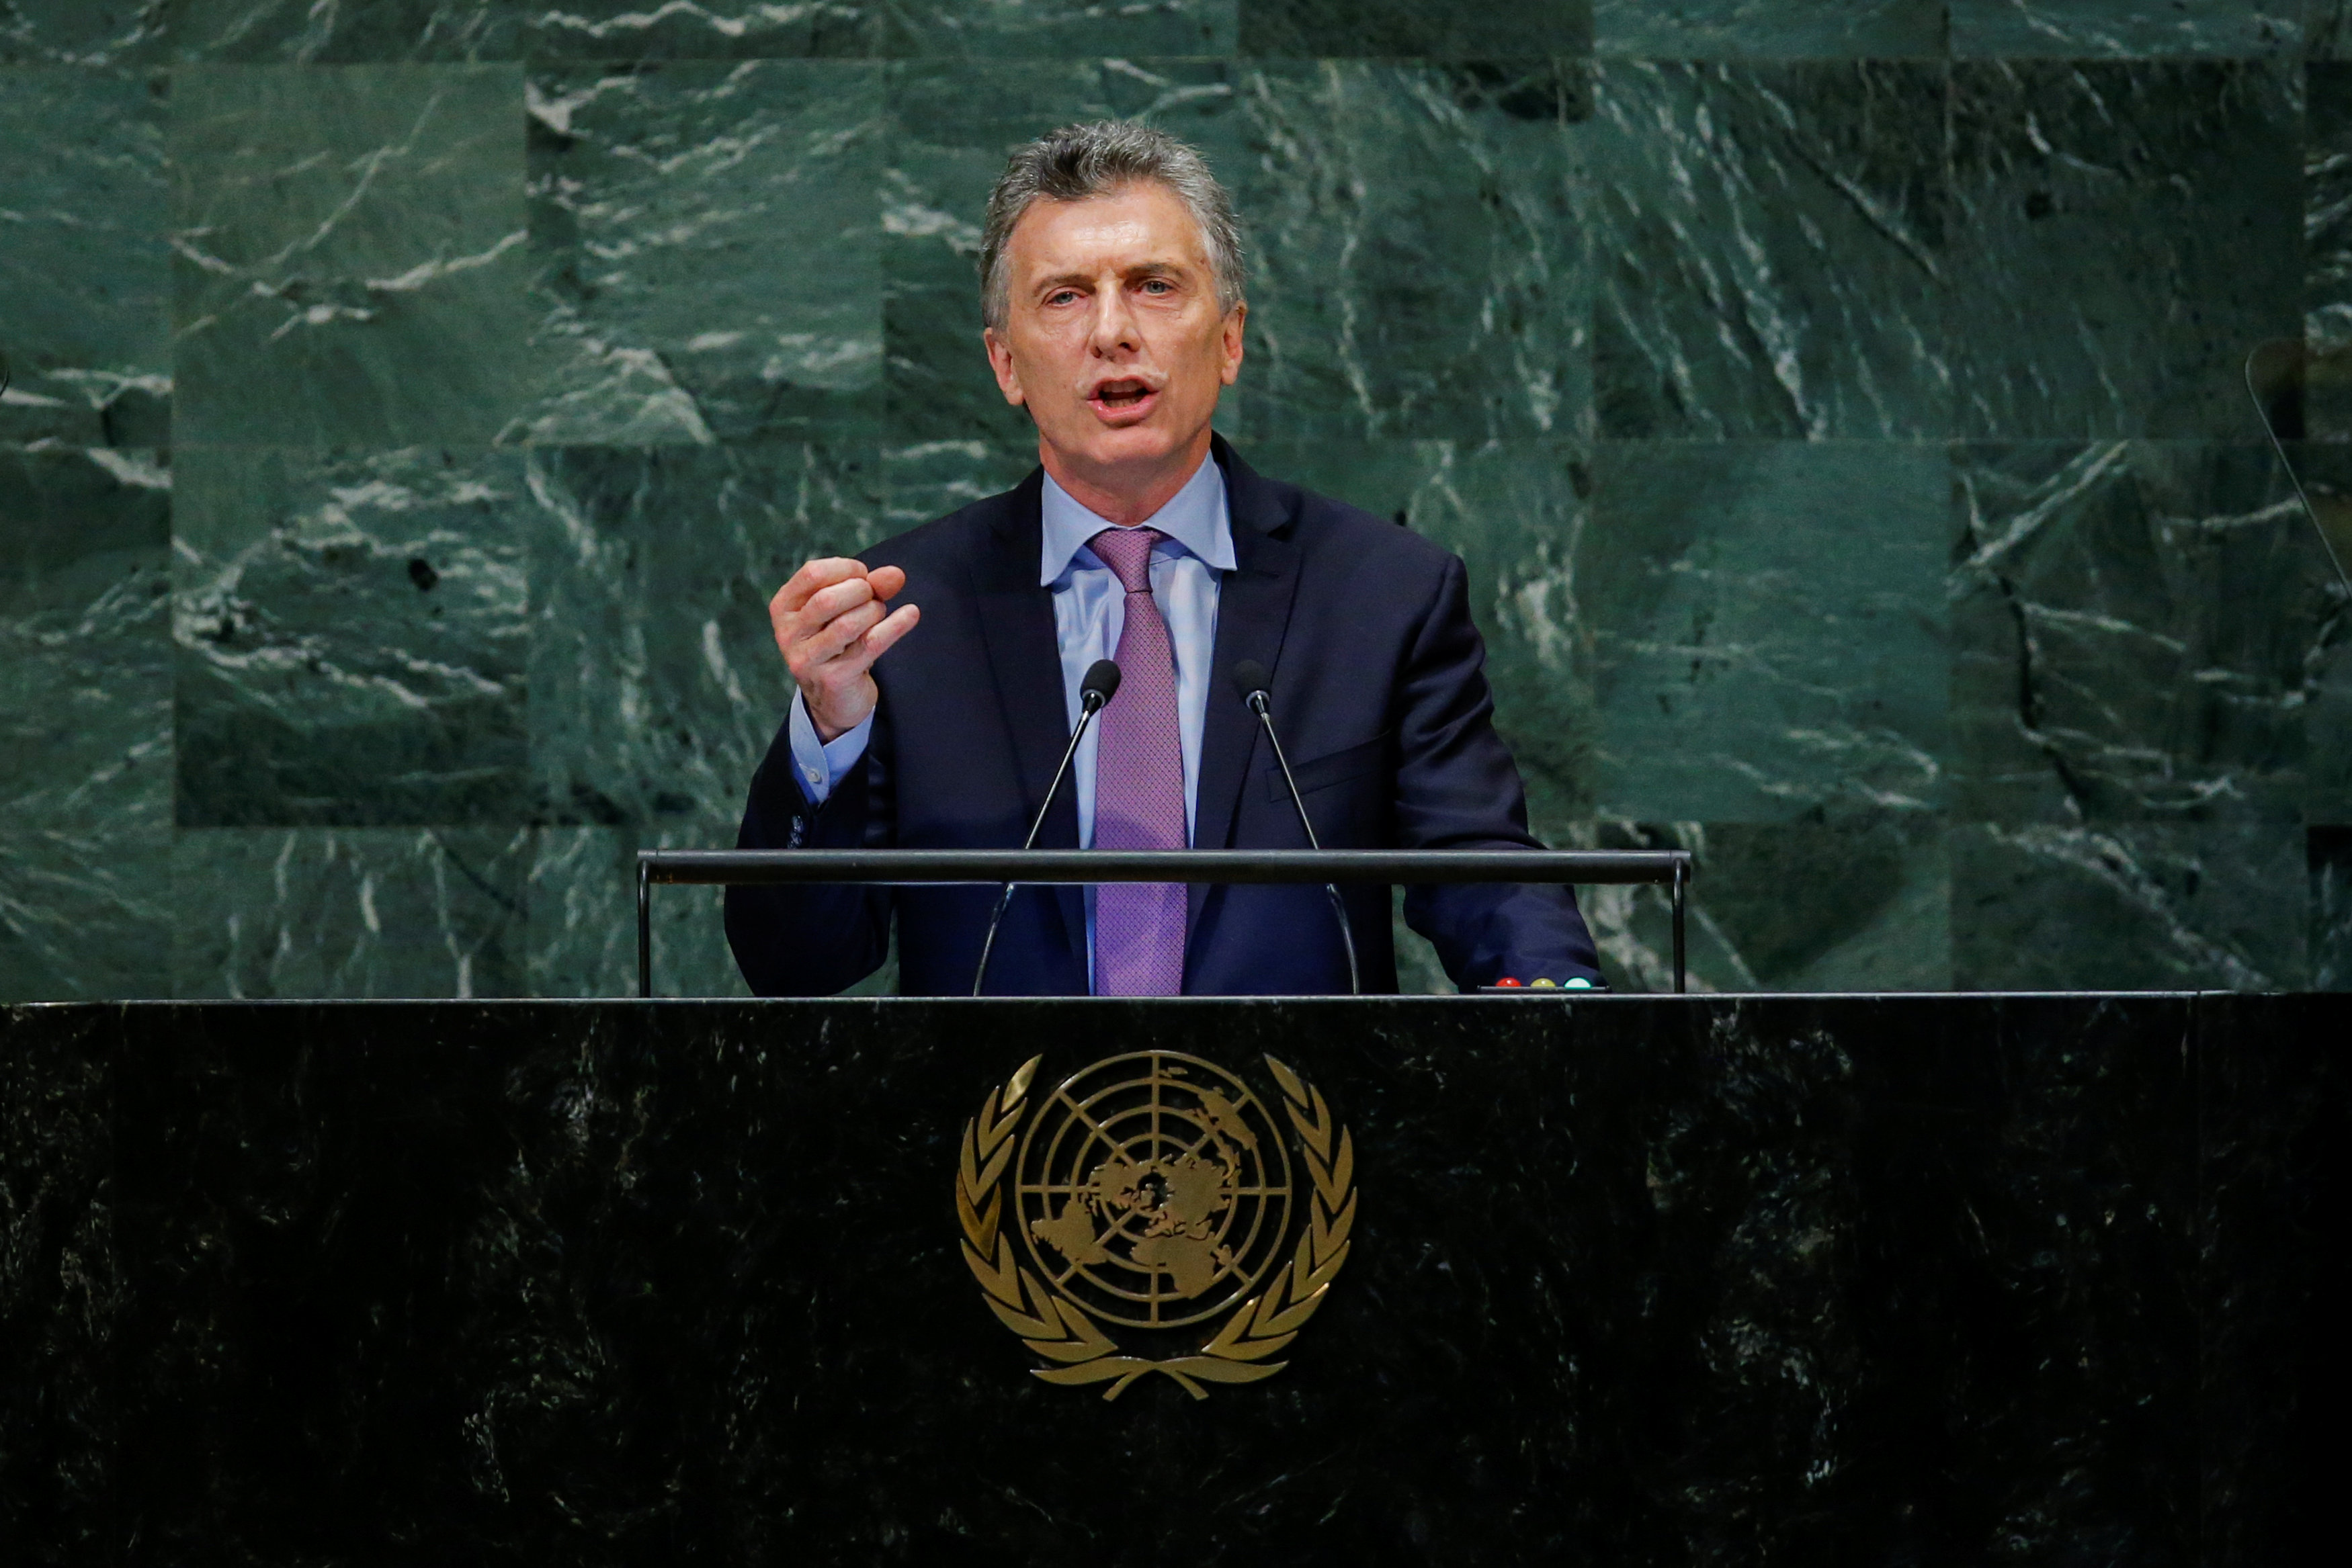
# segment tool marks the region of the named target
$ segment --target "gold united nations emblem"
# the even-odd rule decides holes
[[[963,1133],[956,1190],[966,1260],[997,1318],[1049,1363],[1034,1375],[1065,1385],[1108,1383],[1107,1400],[1150,1373],[1165,1374],[1200,1399],[1208,1383],[1254,1383],[1283,1369],[1277,1356],[1318,1310],[1347,1256],[1356,1212],[1353,1144],[1319,1093],[1278,1060],[1264,1059],[1282,1095],[1279,1120],[1241,1078],[1200,1057],[1154,1050],[1111,1057],[1079,1071],[1029,1106],[1034,1057],[989,1096]],[[1173,1354],[1138,1354],[1113,1333],[1171,1348]]]

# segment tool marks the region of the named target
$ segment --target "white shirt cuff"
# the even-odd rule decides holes
[[[821,805],[828,799],[837,781],[861,759],[869,739],[875,716],[870,712],[858,725],[829,743],[821,743],[801,693],[795,692],[790,711],[789,730],[793,762],[802,790],[812,805]]]

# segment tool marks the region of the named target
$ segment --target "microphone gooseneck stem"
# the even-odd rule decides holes
[[[1070,769],[1075,754],[1093,717],[1108,700],[1103,693],[1088,689],[1083,695],[1081,715],[1022,847],[1024,852],[1034,849],[1059,788]],[[986,930],[971,995],[981,997],[997,930],[1017,884],[1009,882],[1003,884]]]
[[[1269,699],[1263,690],[1249,693],[1248,706],[1258,717],[1269,741],[1311,850],[1319,852],[1320,845],[1271,719]],[[1349,916],[1336,884],[1323,884],[1339,928],[1348,963],[1352,995],[1362,996],[1356,946]]]

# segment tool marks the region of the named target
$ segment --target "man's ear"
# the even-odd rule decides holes
[[[1244,329],[1247,308],[1246,301],[1237,304],[1225,317],[1221,326],[1223,363],[1221,367],[1221,383],[1229,386],[1236,383],[1244,350]]]
[[[982,336],[985,349],[995,378],[1002,392],[1008,403],[1017,406],[1025,404],[1025,394],[1022,388],[1009,348],[993,329],[984,328]]]

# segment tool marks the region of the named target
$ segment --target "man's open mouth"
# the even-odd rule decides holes
[[[1147,382],[1139,379],[1118,379],[1099,383],[1095,389],[1090,400],[1106,412],[1116,413],[1130,411],[1142,407],[1154,394],[1154,389]]]

